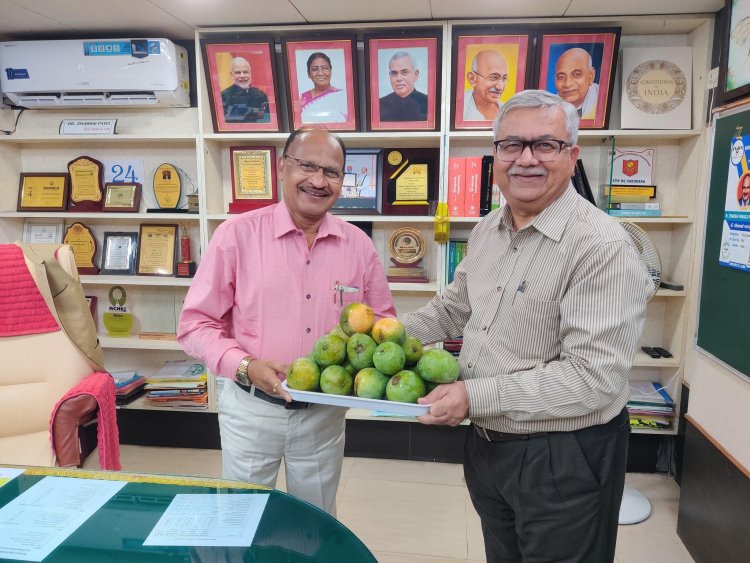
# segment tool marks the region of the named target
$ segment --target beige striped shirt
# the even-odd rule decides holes
[[[647,300],[654,285],[624,230],[611,218],[578,195],[571,185],[560,197],[519,232],[513,232],[509,207],[492,212],[471,231],[467,254],[455,272],[453,283],[420,310],[401,316],[408,332],[424,342],[438,342],[450,338],[465,337],[458,365],[469,396],[469,418],[477,425],[498,431],[520,433],[572,430],[608,422],[622,410],[629,395],[628,376],[643,325]]]

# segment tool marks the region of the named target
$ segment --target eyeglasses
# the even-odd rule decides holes
[[[314,66],[310,67],[309,72],[312,74],[322,73],[326,74],[331,72],[331,68],[327,66]]]
[[[495,153],[499,160],[506,162],[514,162],[521,156],[526,147],[529,147],[535,159],[541,162],[549,162],[555,160],[559,155],[563,148],[573,146],[569,143],[561,140],[553,139],[539,139],[527,141],[512,139],[503,139],[494,141]]]
[[[325,177],[329,180],[339,182],[343,180],[344,172],[340,170],[315,164],[304,160],[302,160],[290,155],[282,155],[286,158],[294,160],[299,168],[305,173],[309,175],[317,174],[318,170],[322,170]]]
[[[491,82],[508,82],[508,74],[503,75],[496,73],[490,74],[489,76],[485,76],[480,73],[476,71],[471,71],[475,74]]]

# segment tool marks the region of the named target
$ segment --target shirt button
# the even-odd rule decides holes
[[[309,295],[308,293],[306,296],[306,299],[308,299],[308,301],[311,297],[310,293]]]
[[[310,260],[308,258],[306,261],[307,266],[308,265],[310,264]]]
[[[472,364],[470,362],[467,366],[468,368],[472,368]]]
[[[518,248],[517,250],[517,247],[513,247],[513,252],[517,252]]]
[[[306,328],[306,333],[310,333],[311,332],[311,328],[307,327],[309,328]]]
[[[487,326],[483,326],[482,329],[484,331],[488,330],[487,329]]]

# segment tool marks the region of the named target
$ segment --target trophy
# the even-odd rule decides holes
[[[387,278],[389,282],[414,283],[427,283],[429,279],[420,265],[425,252],[426,242],[424,237],[419,230],[409,227],[403,227],[394,231],[389,238],[388,249],[391,256],[390,260],[395,265],[387,269]]]
[[[195,275],[196,269],[197,267],[195,262],[191,260],[191,253],[189,233],[185,223],[181,223],[180,254],[180,260],[177,264],[177,270],[176,277],[191,278]]]
[[[153,191],[157,202],[158,208],[154,209],[148,209],[147,213],[185,213],[189,210],[179,208],[181,192],[181,179],[177,169],[174,165],[168,163],[164,163],[156,168],[153,179]]]
[[[94,275],[99,274],[99,270],[94,263],[94,258],[97,248],[97,243],[90,229],[81,222],[76,222],[67,228],[64,236],[63,243],[71,246],[73,253],[77,269],[79,274],[85,274]]]
[[[103,315],[103,321],[109,337],[126,337],[130,336],[133,323],[133,316],[125,305],[126,299],[126,290],[121,286],[113,286],[108,293],[108,297],[110,304],[107,310]]]
[[[97,160],[86,156],[81,156],[68,163],[70,190],[68,205],[68,211],[100,211],[103,203],[103,164]]]

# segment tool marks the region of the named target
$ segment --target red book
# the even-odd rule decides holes
[[[465,163],[466,159],[463,157],[449,157],[448,187],[448,193],[447,200],[450,217],[462,217],[465,213],[465,206],[464,202],[465,198]]]
[[[466,164],[465,171],[466,182],[465,201],[465,217],[480,217],[481,196],[482,156],[477,157],[465,157]]]

